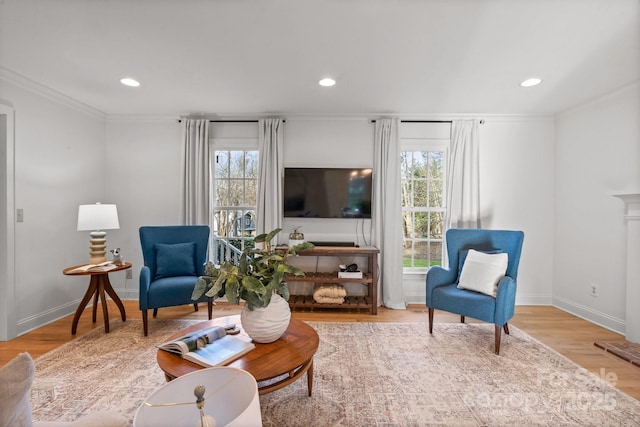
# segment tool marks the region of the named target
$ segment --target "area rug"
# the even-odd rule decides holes
[[[308,322],[319,332],[320,346],[314,361],[313,396],[307,396],[306,380],[302,379],[289,386],[260,398],[264,427],[309,426],[559,426],[635,426],[640,425],[640,403],[614,387],[611,372],[601,378],[588,372],[548,347],[512,326],[510,336],[503,336],[500,356],[493,354],[494,327],[486,324],[436,324],[430,336],[424,323],[338,323]],[[99,328],[36,359],[36,373],[31,398],[35,420],[72,420],[83,414],[98,410],[116,411],[132,419],[142,400],[164,383],[164,377],[155,360],[155,346],[172,333],[196,322],[192,320],[154,320],[149,337],[142,337],[140,321],[128,320],[125,324],[113,322],[111,333],[106,334]]]
[[[606,351],[611,353],[620,358],[635,365],[640,367],[640,344],[631,343],[627,342],[595,342],[594,345]]]

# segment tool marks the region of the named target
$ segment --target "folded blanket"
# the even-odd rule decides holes
[[[334,284],[324,284],[322,285],[316,285],[313,295],[313,299],[318,303],[331,303],[342,304],[347,294],[346,291],[342,285]]]
[[[344,297],[333,297],[315,296],[314,294],[314,300],[316,303],[325,304],[333,303],[334,304],[340,304],[344,303]]]

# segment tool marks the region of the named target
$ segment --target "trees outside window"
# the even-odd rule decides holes
[[[443,206],[444,174],[443,163],[444,151],[401,151],[401,173],[403,222],[404,268],[427,268],[434,265],[441,265],[442,259],[443,230],[444,210]]]

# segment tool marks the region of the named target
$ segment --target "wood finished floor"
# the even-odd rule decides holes
[[[640,368],[594,346],[594,341],[624,341],[624,337],[555,308],[546,306],[517,306],[515,315],[510,323],[534,337],[581,366],[598,375],[602,376],[615,374],[618,388],[636,399],[640,401]],[[71,315],[9,341],[0,342],[0,365],[4,365],[19,353],[28,351],[34,359],[73,339],[71,332],[72,315]],[[380,307],[376,316],[364,312],[323,310],[319,311],[293,311],[293,317],[305,321],[372,322],[419,322],[427,325],[427,309],[422,305],[411,305],[405,310],[393,310]],[[207,320],[206,305],[201,305],[200,310],[196,313],[191,306],[174,307],[159,310],[158,318],[186,318]],[[95,324],[91,322],[91,309],[86,309],[80,319],[76,337],[84,334],[94,328],[103,329],[101,310],[98,310],[98,320]],[[239,307],[219,302],[214,308],[214,317],[239,314]],[[136,301],[124,301],[128,319],[142,319]],[[436,310],[435,322],[459,322],[459,316]],[[120,321],[119,313],[115,304],[109,300],[109,309],[110,319]],[[155,321],[150,314],[150,322]],[[475,322],[472,318],[466,322]]]

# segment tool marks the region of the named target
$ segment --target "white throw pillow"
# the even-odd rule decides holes
[[[489,254],[470,249],[462,268],[458,288],[463,289],[471,290],[495,297],[497,292],[497,287],[500,280],[505,275],[508,264],[508,253]]]

